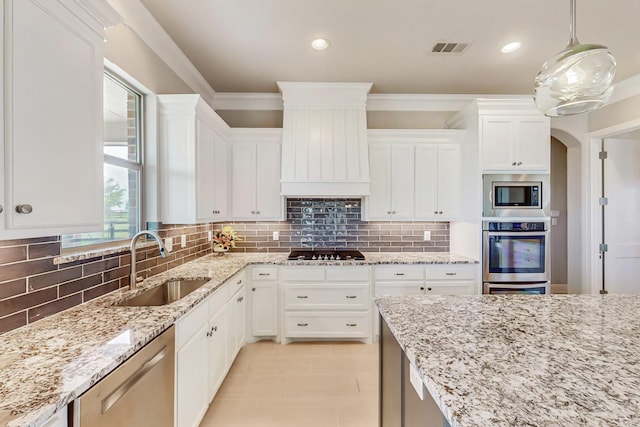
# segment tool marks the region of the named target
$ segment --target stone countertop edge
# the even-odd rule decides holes
[[[366,253],[365,261],[288,261],[285,253],[267,253],[245,254],[232,252],[224,256],[208,255],[146,279],[134,291],[124,288],[2,335],[0,342],[0,426],[15,427],[40,427],[50,417],[107,375],[136,352],[175,323],[181,317],[205,299],[244,267],[251,264],[289,266],[352,266],[390,264],[478,264],[476,260],[448,253]],[[167,281],[179,278],[211,278],[211,281],[184,298],[171,304],[157,307],[120,307],[114,305]],[[34,383],[34,378],[38,378],[38,388]]]
[[[428,392],[436,404],[451,427],[462,427],[454,417],[450,409],[446,406],[437,392],[431,379],[420,370],[420,376],[423,383]],[[399,338],[399,334],[391,320],[387,317],[385,312],[380,308],[376,301],[376,306],[378,307],[379,313],[388,326],[390,330],[411,364],[415,367],[417,366],[416,354],[411,349],[407,347],[403,339]]]

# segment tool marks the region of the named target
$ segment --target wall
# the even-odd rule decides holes
[[[552,221],[550,235],[551,249],[550,247],[551,261],[551,284],[568,284],[567,271],[567,227],[568,223],[567,208],[567,147],[555,138],[551,137],[551,171],[550,178],[551,210],[559,213],[558,217],[552,217]]]
[[[129,285],[130,263],[130,255],[128,251],[122,253],[92,258],[58,265],[54,264],[54,258],[60,255],[61,242],[59,236],[40,238],[0,241],[0,334],[35,321]],[[207,254],[211,252],[211,243],[207,242],[207,232],[212,229],[212,224],[193,226],[163,226],[159,233],[162,238],[173,238],[173,250],[167,258],[161,258],[156,246],[139,249],[137,267],[139,277],[148,277],[162,272]],[[183,248],[180,244],[180,237],[183,233],[187,235],[187,245]]]
[[[288,252],[293,248],[307,247],[356,248],[363,252],[449,252],[449,222],[362,222],[361,217],[361,199],[309,199],[289,198],[287,202],[287,221],[279,222],[237,222],[231,223],[243,240],[237,243],[235,252]],[[431,241],[423,241],[424,230],[431,230]],[[273,230],[280,233],[280,240],[276,241],[272,239]],[[222,223],[215,227],[221,229]]]

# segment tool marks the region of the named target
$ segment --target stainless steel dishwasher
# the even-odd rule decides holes
[[[130,358],[73,402],[73,427],[172,427],[174,423],[174,386],[175,328],[172,326],[136,353]]]

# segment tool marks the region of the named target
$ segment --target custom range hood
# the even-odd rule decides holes
[[[278,82],[278,86],[283,96],[284,107],[283,122],[281,185],[281,193],[286,196],[307,197],[328,197],[365,196],[369,194],[370,183],[366,115],[366,102],[372,83],[322,83]]]

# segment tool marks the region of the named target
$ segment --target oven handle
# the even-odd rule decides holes
[[[547,237],[548,231],[531,231],[523,232],[525,231],[520,232],[506,231],[484,231],[490,236],[521,236],[519,237],[536,236]]]

